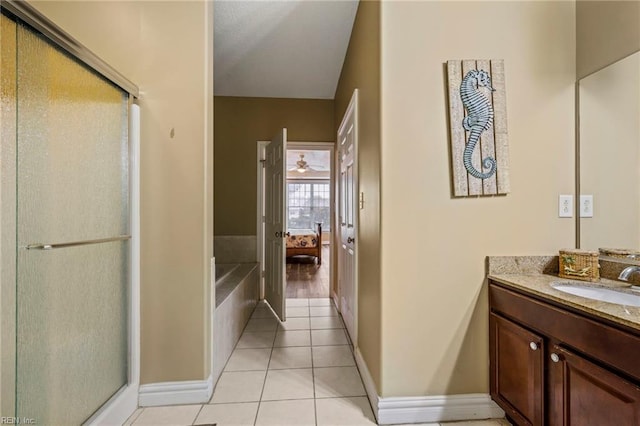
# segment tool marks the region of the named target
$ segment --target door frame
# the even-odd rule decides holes
[[[266,147],[271,141],[257,141],[257,164],[256,168],[257,184],[256,225],[256,260],[259,265],[259,297],[262,301],[265,296],[265,244],[266,240],[265,235],[265,195],[265,186],[266,182],[265,175]]]
[[[336,166],[335,142],[315,142],[287,141],[287,150],[295,149],[300,150],[315,150],[330,151],[331,168],[332,172],[330,178],[330,191],[331,195],[330,204],[330,214],[333,221],[331,235],[329,263],[330,261],[330,280],[329,284],[330,292],[329,297],[337,301],[336,280],[335,281],[336,266],[336,241],[337,232],[335,231],[336,205],[336,176],[335,172]],[[256,168],[257,180],[256,229],[257,256],[256,260],[259,264],[259,287],[260,299],[264,299],[264,262],[265,242],[264,227],[265,185],[264,172],[265,150],[270,141],[257,141],[257,163]]]
[[[358,291],[359,287],[358,277],[359,263],[359,215],[360,211],[363,207],[363,194],[360,190],[359,183],[359,159],[358,142],[359,134],[358,95],[359,91],[356,87],[354,90],[349,103],[345,111],[340,124],[336,133],[336,149],[335,154],[336,158],[335,179],[337,183],[340,178],[339,135],[346,125],[346,119],[350,114],[354,114],[354,136],[353,147],[354,163],[353,168],[355,193],[353,198],[354,206],[354,237],[355,235],[354,248],[355,253],[354,260],[353,287],[354,298],[353,305],[354,325],[353,336],[349,336],[352,341],[354,349],[358,348],[358,307],[359,295]],[[337,300],[339,302],[341,295],[341,289],[339,277],[340,272],[337,267],[335,271],[337,284],[336,286]],[[337,245],[342,241],[340,227],[336,233],[336,255],[338,250]],[[335,209],[334,222],[339,224],[339,209]],[[339,201],[338,192],[340,187],[336,186],[336,200]],[[341,311],[340,303],[335,303],[339,311]],[[336,256],[338,260],[340,256]]]

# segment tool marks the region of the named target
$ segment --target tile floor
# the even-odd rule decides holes
[[[211,400],[208,404],[139,408],[124,425],[206,425],[229,426],[272,425],[276,426],[299,425],[328,426],[351,425],[377,425],[353,356],[353,351],[341,318],[329,299],[287,299],[288,320],[281,324],[265,304],[260,303],[252,315],[217,384]],[[460,426],[488,426],[509,425],[498,421],[456,423]]]

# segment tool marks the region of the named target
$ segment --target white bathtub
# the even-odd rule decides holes
[[[258,300],[259,270],[258,263],[248,263],[216,264],[215,298],[216,306],[213,329],[214,335],[214,361],[213,370],[214,382],[218,379],[242,332]]]
[[[234,263],[230,264],[220,263],[222,264],[216,264],[216,287],[236,269],[239,265],[238,263]]]
[[[253,286],[253,281],[258,279],[254,277],[257,275],[258,263],[216,264],[216,279],[215,284],[216,290],[216,306],[220,305],[235,291],[238,286],[244,285],[245,281],[249,280]],[[257,280],[256,282],[256,292],[257,290]]]

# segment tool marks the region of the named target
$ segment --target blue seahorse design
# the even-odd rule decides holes
[[[490,128],[493,122],[494,113],[491,103],[484,94],[477,89],[480,87],[486,87],[492,91],[491,78],[488,72],[484,70],[471,70],[466,75],[462,81],[460,88],[460,94],[464,107],[467,111],[467,115],[463,120],[462,124],[465,130],[469,132],[469,137],[464,150],[463,159],[463,163],[469,174],[479,179],[486,179],[492,176],[496,171],[496,163],[495,159],[491,157],[487,157],[482,160],[482,167],[489,170],[484,173],[475,169],[471,161],[472,154],[480,138],[482,133]]]

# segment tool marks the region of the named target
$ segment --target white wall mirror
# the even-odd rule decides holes
[[[640,52],[636,52],[580,80],[578,84],[579,114],[579,160],[578,189],[583,197],[577,198],[577,212],[579,216],[578,237],[579,247],[586,250],[615,249],[622,251],[600,252],[604,254],[632,259],[637,252],[640,261]],[[592,210],[592,217],[589,217],[589,206]],[[593,196],[592,200],[583,196]]]

